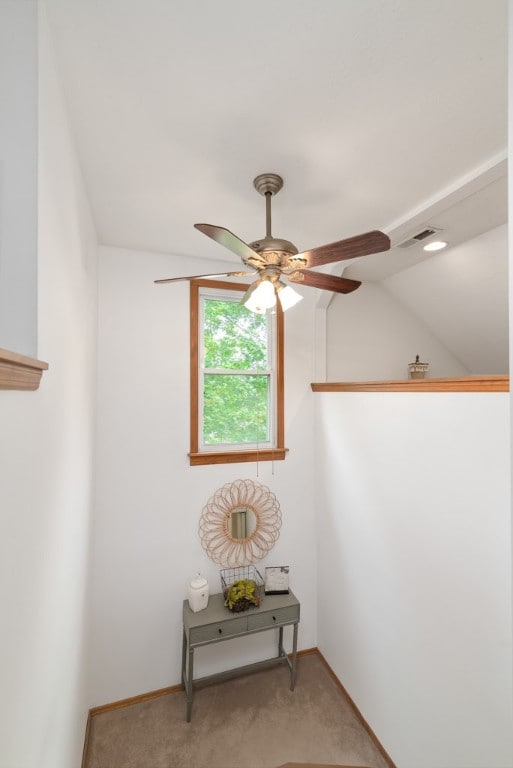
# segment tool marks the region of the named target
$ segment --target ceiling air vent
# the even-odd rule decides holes
[[[438,228],[426,227],[418,233],[399,244],[397,247],[404,248],[408,248],[412,246],[416,245],[435,234],[436,234],[443,230]]]

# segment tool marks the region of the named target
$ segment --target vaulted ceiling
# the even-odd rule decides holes
[[[100,241],[104,244],[238,262],[237,258],[192,228],[195,221],[224,225],[249,243],[265,233],[264,203],[251,184],[257,174],[273,171],[283,176],[285,186],[273,202],[273,234],[293,241],[301,250],[377,228],[387,232],[396,246],[426,225],[439,226],[452,246],[506,221],[507,73],[507,0],[278,0],[261,0],[257,3],[225,0],[45,0],[73,128]],[[351,276],[379,281],[426,257],[421,250],[397,249],[350,265]]]

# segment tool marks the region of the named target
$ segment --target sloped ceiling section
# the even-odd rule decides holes
[[[406,0],[343,2],[339,0],[262,0],[257,4],[228,0],[217,2],[178,0],[45,0],[53,35],[70,118],[101,244],[169,254],[169,272],[154,278],[179,276],[175,256],[224,259],[238,266],[238,259],[193,228],[195,221],[227,226],[247,243],[262,237],[266,228],[263,201],[251,184],[259,173],[277,172],[286,182],[273,204],[273,235],[293,241],[300,251],[374,229],[385,230],[396,247],[418,227],[440,221],[452,247],[504,223],[507,132],[507,0]],[[395,247],[388,253],[343,266],[363,280],[382,281],[421,261],[423,255]],[[329,303],[330,293],[318,291],[320,302]]]
[[[383,285],[394,297],[425,323],[430,330],[465,367],[472,374],[507,374],[509,370],[508,345],[508,257],[507,226],[503,225],[468,242],[441,253],[386,279]]]
[[[424,321],[385,289],[382,283],[368,281],[359,290],[344,297],[335,297],[327,312],[327,359],[326,372],[328,381],[353,381],[406,379],[408,375],[408,363],[414,361],[416,354],[422,355],[422,361],[430,361],[430,377],[451,377],[468,376],[470,372],[431,331]]]

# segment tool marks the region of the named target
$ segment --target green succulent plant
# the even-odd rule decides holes
[[[255,581],[251,579],[243,579],[234,582],[225,592],[225,600],[224,605],[234,612],[244,610],[252,605],[259,606],[260,600],[257,591],[257,586]]]

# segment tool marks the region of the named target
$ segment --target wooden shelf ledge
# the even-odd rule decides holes
[[[509,392],[509,375],[482,375],[459,378],[444,378],[377,381],[316,383],[311,384],[312,391],[317,392]]]
[[[0,389],[19,390],[28,390],[33,391],[38,389],[43,371],[48,369],[48,363],[36,359],[31,357],[0,348]]]

